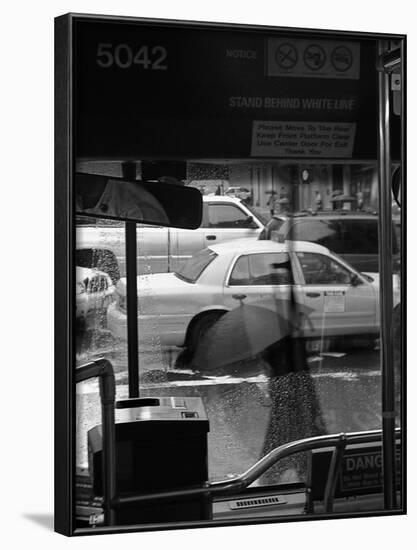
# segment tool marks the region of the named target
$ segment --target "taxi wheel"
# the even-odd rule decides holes
[[[178,355],[175,361],[174,368],[177,369],[186,369],[190,368],[190,363],[192,359],[192,355],[189,350],[188,348],[184,348]]]
[[[224,313],[222,312],[212,312],[203,315],[194,322],[191,326],[187,344],[187,347],[191,355],[193,355],[200,341],[206,333]]]

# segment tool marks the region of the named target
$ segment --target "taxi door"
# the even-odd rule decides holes
[[[279,300],[291,300],[291,290],[293,278],[290,257],[288,253],[255,253],[251,254],[243,254],[236,258],[228,274],[224,289],[224,303],[227,308],[233,309],[241,303],[248,304],[255,304],[261,301],[263,306],[269,307],[279,312],[283,306]]]
[[[376,288],[366,281],[357,273],[330,256],[308,252],[296,252],[296,256],[303,279],[300,288],[305,306],[312,309],[305,335],[318,337],[372,333],[377,331],[376,311],[378,298]]]

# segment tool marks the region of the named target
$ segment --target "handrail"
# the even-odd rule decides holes
[[[390,73],[400,69],[401,63],[401,49],[402,48],[398,47],[394,49],[387,51],[383,51],[379,56],[377,64],[377,69],[380,71]]]
[[[104,519],[106,524],[111,525],[115,525],[114,516],[114,511],[111,504],[116,494],[116,450],[115,427],[115,397],[116,397],[114,372],[111,363],[106,359],[100,358],[77,368],[75,372],[75,382],[79,383],[92,378],[99,378],[100,397],[102,413],[102,434],[103,448],[102,455],[103,497]]]
[[[335,446],[333,451],[328,473],[324,495],[324,508],[327,513],[329,513],[333,510],[334,496],[338,477],[342,464],[344,454],[347,444],[347,437],[342,435],[341,436],[339,442]]]
[[[170,500],[201,496],[222,496],[239,493],[244,490],[263,474],[279,460],[296,453],[333,446],[340,449],[334,467],[330,469],[326,485],[327,504],[331,509],[334,492],[333,485],[337,482],[338,463],[340,466],[343,449],[349,444],[372,443],[382,439],[382,430],[372,430],[374,431],[344,433],[313,437],[288,443],[276,448],[266,455],[244,473],[231,480],[207,483],[204,487],[197,487],[154,493],[120,496],[116,496],[110,505],[115,508],[122,508],[141,503],[163,500]]]

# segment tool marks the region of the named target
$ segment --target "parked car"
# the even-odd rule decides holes
[[[250,195],[251,195],[251,191],[248,189],[244,187],[236,186],[231,186],[225,192],[227,196],[237,198],[243,200],[247,200]]]
[[[113,251],[105,248],[76,248],[76,266],[83,268],[95,269],[102,272],[110,276],[112,282],[114,286],[120,278],[120,271],[117,259]]]
[[[105,315],[107,308],[114,299],[115,291],[115,287],[109,275],[105,272],[93,269],[76,266],[76,319],[80,327],[85,325],[89,313],[93,312]]]
[[[173,271],[197,251],[209,245],[242,238],[251,238],[256,239],[264,227],[266,222],[261,216],[238,199],[222,196],[203,196],[203,216],[201,226],[195,230],[161,227],[138,224],[137,237],[138,263],[137,263],[138,273],[159,272]],[[104,226],[97,227],[93,226],[79,225],[76,232],[76,246],[77,250],[92,248],[96,249],[102,247],[112,250],[117,258],[121,273],[125,273],[125,250],[124,227]]]
[[[298,213],[286,216],[282,215],[274,216],[266,225],[259,237],[260,240],[270,239],[279,242],[287,240],[302,241],[308,241],[320,244],[342,257],[359,271],[368,272],[379,272],[378,257],[378,217],[372,213],[352,212],[330,212],[304,213]],[[392,235],[393,243],[394,270],[398,272],[400,259],[398,236],[394,222]]]
[[[146,338],[157,337],[161,345],[187,347],[192,352],[205,331],[224,313],[238,306],[240,301],[249,304],[270,299],[271,307],[275,304],[279,313],[279,298],[288,299],[292,291],[297,302],[312,309],[305,325],[304,336],[310,338],[358,335],[378,335],[380,322],[379,309],[379,277],[360,273],[342,259],[322,246],[307,242],[280,242],[243,240],[210,246],[198,252],[176,272],[138,276],[139,342],[145,342]],[[126,281],[123,277],[118,283],[116,301],[108,308],[108,328],[117,337],[126,338]],[[395,285],[395,303],[399,302],[399,287]]]

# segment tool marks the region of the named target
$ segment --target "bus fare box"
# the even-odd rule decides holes
[[[202,400],[198,397],[154,397],[148,398],[127,399],[117,402],[115,413],[116,451],[116,493],[120,495],[152,493],[203,485],[208,479],[207,446],[207,435],[209,431],[209,424]],[[178,499],[171,501],[155,501],[116,510],[116,521],[117,525],[210,519],[211,504],[206,497],[194,497],[189,499]],[[88,432],[88,446],[89,468],[94,495],[103,495],[102,456],[102,426],[98,425]]]

